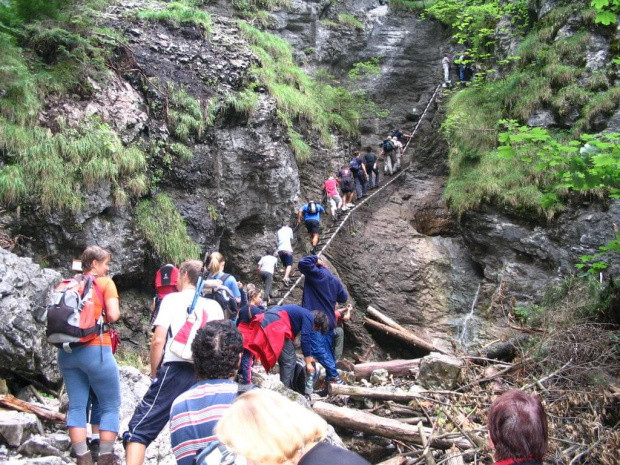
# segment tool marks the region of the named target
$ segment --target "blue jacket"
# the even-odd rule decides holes
[[[325,312],[328,316],[330,320],[330,326],[333,330],[336,324],[335,307],[336,302],[343,304],[348,300],[348,294],[339,280],[331,274],[327,268],[317,265],[318,256],[310,255],[299,260],[298,267],[299,271],[305,276],[305,281],[302,300],[302,306],[309,310],[319,310]]]
[[[307,204],[301,207],[302,213],[303,211],[304,221],[315,221],[320,222],[320,214],[325,211],[325,210],[322,205],[321,205],[317,203],[316,205],[317,209],[317,213],[316,214],[312,214],[308,212],[308,208],[309,204]]]
[[[312,313],[306,309],[300,306],[292,304],[288,304],[281,307],[288,314],[291,324],[292,331],[295,336],[301,332],[301,348],[304,356],[312,356],[312,344],[311,335],[314,324],[314,317]]]

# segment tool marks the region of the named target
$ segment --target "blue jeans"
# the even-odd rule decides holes
[[[101,430],[106,431],[118,432],[119,428],[121,398],[118,368],[110,347],[92,346],[84,346],[73,349],[72,353],[68,353],[63,350],[58,350],[58,365],[63,376],[69,398],[69,408],[67,416],[67,426],[85,428],[87,423],[86,415],[90,389],[95,393],[99,404],[98,411],[101,415],[99,424]]]
[[[369,176],[368,183],[368,187],[372,189],[374,187],[379,186],[379,172],[378,165],[379,164],[375,163],[374,168],[369,168],[367,164],[367,166],[368,178]],[[373,172],[375,176],[374,184],[373,181]]]
[[[366,189],[367,184],[365,174],[364,176],[363,172],[361,176],[355,176],[355,185],[356,195],[358,199],[362,197],[362,195],[366,193],[367,187]]]
[[[327,376],[334,378],[339,376],[336,368],[336,363],[333,354],[333,329],[324,335],[318,331],[311,331],[312,345],[312,354],[315,359],[325,367]]]
[[[250,384],[252,380],[252,376],[251,371],[253,364],[253,357],[250,351],[244,349],[239,368],[238,372],[241,376],[240,384]]]

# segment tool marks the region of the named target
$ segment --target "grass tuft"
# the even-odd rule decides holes
[[[136,227],[144,236],[146,240],[163,262],[179,264],[186,260],[198,258],[200,254],[200,247],[189,236],[183,219],[172,200],[167,194],[159,193],[151,200],[142,200],[136,210]]]
[[[148,21],[166,23],[170,24],[177,27],[182,24],[191,24],[202,28],[206,35],[210,35],[212,29],[211,18],[208,13],[197,8],[180,2],[173,2],[166,5],[165,9],[156,11],[148,10],[140,10],[136,12],[136,16],[141,19]]]
[[[362,30],[364,29],[364,24],[352,15],[345,13],[340,13],[338,16],[338,22],[343,25],[351,29]]]

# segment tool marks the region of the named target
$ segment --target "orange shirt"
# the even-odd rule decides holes
[[[111,298],[118,298],[118,292],[114,283],[110,277],[97,277],[95,281],[103,297],[104,302]],[[102,338],[97,337],[85,344],[85,346],[111,346],[111,342],[109,332],[104,332]],[[100,301],[99,293],[93,288],[92,297],[96,312],[96,315],[100,315],[103,308],[103,302]],[[103,319],[107,322],[106,318]]]

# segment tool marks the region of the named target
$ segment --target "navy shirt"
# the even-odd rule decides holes
[[[348,294],[339,280],[331,274],[327,268],[317,265],[318,256],[310,255],[299,260],[298,267],[299,271],[305,276],[305,281],[302,300],[302,306],[309,310],[319,310],[325,312],[328,316],[330,320],[330,328],[334,328],[336,324],[335,305],[337,302],[343,304],[347,302],[348,298]]]
[[[311,335],[314,324],[314,315],[307,309],[297,305],[292,304],[282,305],[282,309],[285,310],[289,317],[294,337],[301,332],[301,348],[304,356],[312,356],[312,346]]]

